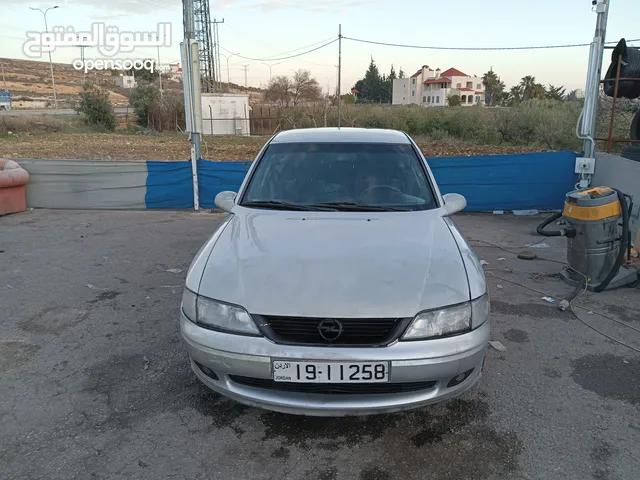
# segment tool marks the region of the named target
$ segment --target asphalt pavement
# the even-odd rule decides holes
[[[569,312],[561,312],[530,288],[560,297],[572,289],[547,274],[560,268],[554,261],[519,261],[512,253],[481,243],[488,241],[514,250],[540,240],[531,233],[539,219],[508,216],[462,215],[455,218],[485,261],[492,298],[492,335],[507,351],[489,350],[484,377],[478,387],[454,401],[401,414],[336,419],[288,416],[239,405],[204,388],[190,372],[177,325],[182,286],[191,259],[222,217],[218,214],[162,211],[60,211],[38,210],[0,218],[0,479],[179,479],[440,480],[490,479],[637,480],[640,476],[640,355],[603,337],[583,324]],[[612,337],[640,348],[640,333],[602,317],[599,312],[640,329],[640,290],[625,289],[598,295],[589,293],[577,299],[582,319]],[[563,260],[563,238],[545,240],[548,247],[535,251],[551,260]]]

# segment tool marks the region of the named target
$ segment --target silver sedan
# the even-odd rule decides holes
[[[405,134],[397,131],[342,128],[286,131],[275,135],[258,155],[238,192],[221,192],[214,201],[228,215],[195,257],[188,273],[181,308],[180,327],[195,375],[208,387],[241,403],[293,414],[340,416],[400,411],[452,398],[472,387],[481,377],[489,334],[489,303],[483,271],[479,261],[449,216],[465,208],[466,200],[458,194],[441,195],[427,163],[414,142]]]

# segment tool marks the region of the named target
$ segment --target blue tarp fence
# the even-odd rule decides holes
[[[443,157],[427,159],[442,193],[459,193],[465,196],[468,204],[467,211],[517,210],[526,209],[552,210],[562,208],[566,192],[574,189],[576,178],[574,171],[577,153],[570,151],[463,157]],[[172,162],[148,161],[147,166],[148,174],[145,200],[147,208],[187,209],[193,207],[193,189],[190,161]],[[227,190],[238,191],[251,163],[246,161],[230,162],[218,162],[199,160],[198,167],[199,195],[201,207],[214,208],[213,200],[219,192]]]

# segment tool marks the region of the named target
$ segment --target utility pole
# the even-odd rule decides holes
[[[4,70],[4,64],[2,63],[0,63],[0,69],[2,73],[3,82],[4,84],[4,88],[5,92],[8,92],[6,80]]]
[[[600,80],[602,76],[602,68],[604,47],[606,38],[606,31],[609,9],[609,0],[597,0],[595,7],[595,11],[597,15],[595,34],[590,47],[585,97],[580,138],[584,139],[584,158],[594,158],[595,152],[596,115],[600,89]],[[581,188],[585,182],[584,187],[588,186],[588,178],[583,179],[581,175]]]
[[[157,65],[159,80],[159,87],[161,99],[163,98],[163,92],[162,75],[162,71],[160,67],[160,49],[158,45],[157,47]]]
[[[272,75],[272,67],[275,66],[280,65],[282,62],[271,64],[264,62],[262,62],[262,64],[268,66],[269,70],[269,83],[271,83]]]
[[[81,61],[84,67],[85,55],[85,48],[92,48],[86,45],[80,45],[76,47],[80,49]],[[86,69],[83,68],[83,84],[86,84]]]
[[[338,58],[338,75],[337,88],[338,94],[337,103],[338,117],[337,124],[339,129],[341,125],[341,45],[342,39],[341,28],[341,24],[339,24],[339,28],[338,43],[339,47]]]
[[[247,74],[249,65],[247,64],[242,66],[244,70],[245,80],[245,88],[249,87],[248,86],[248,79]]]
[[[222,55],[224,56],[226,60],[227,74],[227,90],[229,93],[230,89],[230,80],[229,65],[229,61],[231,57],[235,55],[239,55],[239,53],[232,53],[228,55]]]
[[[213,56],[215,73],[214,77],[217,84],[216,90],[220,91],[222,83],[221,64],[220,57],[220,52],[219,31],[218,24],[224,23],[224,18],[220,21],[214,18],[214,19],[211,23],[213,26]]]
[[[200,68],[198,44],[195,40],[195,29],[194,0],[183,0],[183,10],[184,40],[181,44],[181,53],[183,69],[183,83],[185,102],[186,125],[191,145],[191,157],[194,203],[194,207],[196,211],[200,210],[198,180],[198,170],[197,163],[201,157],[201,140],[200,136],[202,129],[202,111],[200,85],[201,72]]]
[[[48,52],[50,67],[50,71],[51,75],[53,92],[55,109],[59,108],[58,107],[57,95],[56,91],[54,75],[51,52]],[[30,9],[35,11],[39,11],[43,14],[45,25],[45,32],[48,33],[48,27],[46,15],[49,10],[59,8],[57,5],[46,8],[43,12],[43,10],[39,8],[29,7]]]

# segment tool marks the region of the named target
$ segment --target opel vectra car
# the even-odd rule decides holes
[[[188,272],[181,308],[180,326],[194,374],[208,387],[239,402],[287,413],[332,416],[393,412],[457,397],[476,383],[481,376],[489,333],[489,302],[481,264],[449,216],[465,208],[466,200],[458,194],[441,195],[431,172],[417,145],[405,134],[397,131],[341,128],[297,130],[278,133],[262,148],[238,192],[221,192],[214,203],[228,214],[196,256]]]

